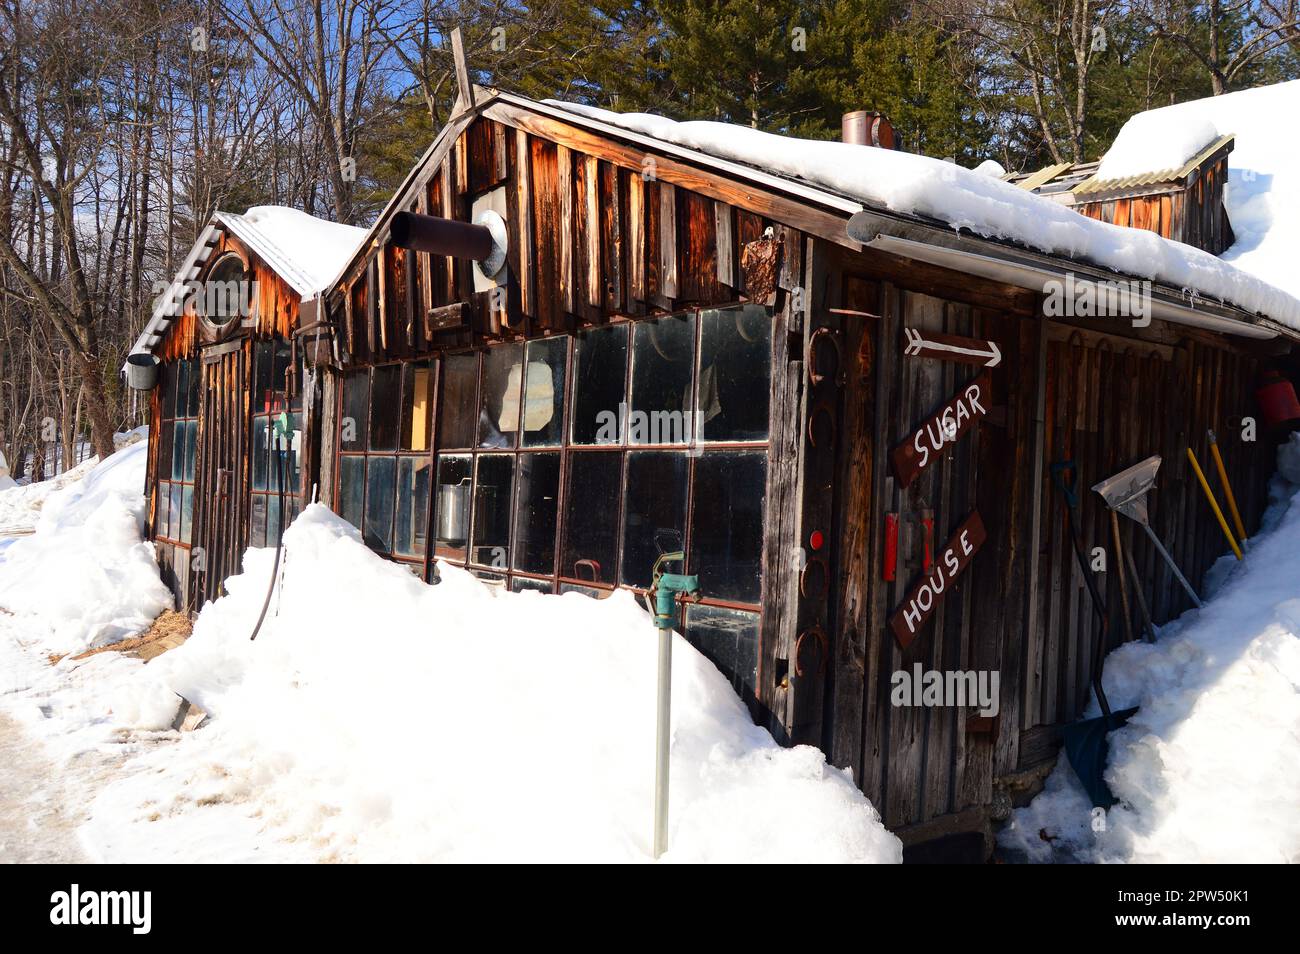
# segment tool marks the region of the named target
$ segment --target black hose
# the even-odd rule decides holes
[[[279,568],[283,546],[284,520],[284,483],[285,453],[279,453],[276,469],[277,492],[279,504],[277,542],[272,571],[265,599],[255,626],[249,641],[255,640],[264,621],[274,590]],[[276,439],[283,441],[283,435],[276,434],[271,443],[274,451]],[[274,425],[270,423],[273,418],[267,422],[274,432]]]

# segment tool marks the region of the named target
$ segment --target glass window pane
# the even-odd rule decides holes
[[[470,503],[472,491],[472,458],[468,455],[440,455],[437,462],[437,493],[435,501],[435,545],[437,554],[453,559],[463,560],[469,533]]]
[[[202,375],[201,368],[197,362],[190,362],[191,369],[187,394],[187,416],[197,417],[199,412],[200,387]]]
[[[690,418],[684,413],[691,409],[694,356],[695,318],[693,313],[685,316],[670,316],[636,324],[633,334],[632,395],[627,436],[629,443],[644,444],[687,443],[690,438]]]
[[[596,599],[602,599],[607,597],[614,591],[611,589],[607,589],[571,583],[561,583],[559,589],[561,594],[572,593],[578,593]]]
[[[154,530],[155,536],[169,539],[169,521],[170,483],[166,481],[159,481],[157,487],[157,504],[155,513]]]
[[[509,566],[510,520],[515,459],[513,455],[482,455],[477,458],[476,477],[474,487],[474,506],[472,532],[471,562],[504,570]]]
[[[370,405],[370,449],[378,451],[396,450],[399,425],[401,365],[389,365],[372,370]]]
[[[619,419],[621,407],[626,400],[628,325],[618,324],[581,332],[575,337],[574,366],[574,396],[572,404],[570,432],[572,443],[585,445],[621,443]]]
[[[556,453],[520,454],[520,469],[516,521],[516,544],[513,569],[548,574],[554,572],[555,542],[557,523],[557,502],[560,472],[560,456]]]
[[[759,602],[766,467],[766,453],[761,451],[719,451],[705,454],[695,461],[689,572],[699,574],[702,595],[713,599],[755,603]]]
[[[170,419],[176,417],[176,409],[179,402],[179,377],[178,366],[181,362],[169,362],[162,365],[161,370],[162,391],[161,396],[161,414],[164,419]]]
[[[396,523],[394,553],[405,556],[424,557],[426,542],[426,525],[432,463],[427,457],[401,457],[398,463]]]
[[[163,423],[158,429],[158,475],[160,479],[165,480],[170,478],[173,455],[174,429],[171,424]]]
[[[515,447],[519,420],[523,347],[519,343],[489,348],[483,359],[483,379],[478,426],[478,446],[490,448]]]
[[[191,382],[193,366],[191,362],[182,360],[175,363],[176,372],[175,376],[174,391],[167,394],[171,405],[169,417],[188,417],[188,398]]]
[[[364,451],[367,445],[367,432],[369,417],[369,376],[367,371],[361,371],[347,375],[343,380],[342,413],[340,421],[340,448],[344,451]]]
[[[617,452],[587,452],[570,454],[564,520],[564,541],[560,575],[583,580],[610,583],[614,582],[616,571],[615,561],[618,538],[618,506],[622,454]]]
[[[259,548],[266,546],[266,496],[261,494],[251,494],[249,546]]]
[[[250,452],[252,460],[251,486],[253,490],[267,490],[272,486],[269,471],[269,423],[270,419],[268,415],[258,415],[253,418],[251,447]]]
[[[527,343],[528,380],[524,407],[524,446],[552,446],[561,444],[567,360],[569,337],[561,336]]]
[[[269,411],[273,404],[273,391],[276,386],[273,380],[272,363],[273,347],[271,341],[259,341],[254,344],[254,376],[253,409],[255,413]]]
[[[184,475],[184,480],[192,482],[195,478],[196,450],[197,431],[198,425],[197,420],[190,420],[185,426]]]
[[[405,365],[403,371],[403,390],[400,446],[401,450],[420,451],[428,450],[432,419],[432,371],[428,362]]]
[[[191,541],[194,497],[194,487],[187,485],[182,488],[181,507],[180,540],[187,543]]]
[[[290,431],[290,438],[288,442],[286,468],[287,481],[286,488],[288,492],[295,494],[300,493],[301,473],[301,464],[300,447],[302,435],[301,429],[303,421],[301,412],[290,413],[288,424]]]
[[[174,540],[179,538],[182,528],[181,493],[182,484],[172,482],[169,486],[169,538]]]
[[[275,340],[273,346],[272,387],[275,394],[275,401],[273,409],[277,411],[286,409],[284,398],[289,382],[286,374],[292,358],[292,348],[289,343],[281,340]]]
[[[186,438],[186,426],[184,422],[177,422],[171,425],[173,432],[172,441],[173,445],[172,454],[172,462],[170,475],[172,480],[179,481],[184,479]]]
[[[526,591],[535,591],[547,594],[553,593],[554,589],[553,585],[550,581],[533,579],[522,577],[514,577],[511,584],[511,591],[516,593]]]
[[[759,614],[696,604],[687,604],[685,637],[717,666],[744,699],[756,693],[758,648]]]
[[[339,457],[338,488],[338,515],[356,527],[361,529],[365,494],[365,458],[358,456]]]
[[[689,460],[685,451],[629,451],[625,492],[626,503],[620,580],[624,585],[649,588],[654,563],[660,553],[683,548],[686,524]]]
[[[266,524],[266,547],[273,547],[277,545],[281,535],[281,510],[279,494],[268,494],[266,498],[267,519]]]
[[[771,322],[766,308],[747,305],[718,311],[707,311],[702,314],[701,350],[698,405],[703,438],[710,441],[762,441],[767,440],[771,349]]]
[[[463,354],[446,357],[442,362],[442,391],[441,402],[438,408],[438,442],[440,448],[469,448],[474,446],[477,416],[477,394],[479,354]]]
[[[392,549],[396,457],[369,457],[367,464],[366,500],[363,536],[367,545],[378,552],[390,553]]]

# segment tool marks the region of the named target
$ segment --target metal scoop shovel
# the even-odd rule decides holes
[[[1109,508],[1132,519],[1140,524],[1196,607],[1202,607],[1203,603],[1191,586],[1149,524],[1146,494],[1154,484],[1156,475],[1162,461],[1160,455],[1154,455],[1094,485],[1092,489],[1101,496]]]

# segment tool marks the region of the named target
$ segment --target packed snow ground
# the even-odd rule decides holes
[[[204,608],[189,643],[146,664],[111,652],[50,665],[45,654],[121,638],[146,625],[157,594],[138,574],[142,454],[129,449],[46,501],[36,535],[0,565],[0,595],[21,599],[23,588],[80,592],[54,571],[54,553],[94,580],[93,599],[70,595],[67,606],[31,599],[19,617],[0,614],[0,704],[42,742],[69,779],[86,777],[87,816],[79,835],[88,856],[103,861],[506,860],[648,860],[652,799],[656,636],[645,611],[625,592],[604,600],[497,592],[461,570],[443,567],[443,582],[432,588],[368,551],[353,528],[321,506],[309,507],[285,535],[285,562],[271,613],[256,642],[248,641],[270,581],[272,551],[250,550],[244,573],[227,581],[230,595]],[[670,850],[664,861],[900,861],[902,848],[849,778],[811,747],[783,749],[755,725],[725,678],[689,644],[675,636]],[[211,721],[192,733],[173,732],[181,694],[207,711]],[[113,572],[121,592],[107,612],[92,611]],[[71,532],[74,513],[87,533]]]
[[[581,116],[708,154],[809,182],[877,208],[929,217],[985,237],[1014,241],[1038,250],[1086,261],[1136,277],[1152,279],[1195,295],[1225,301],[1300,329],[1300,289],[1282,273],[1263,278],[1208,253],[1144,230],[1122,227],[1081,216],[1072,209],[977,170],[969,170],[945,161],[911,153],[838,142],[803,140],[724,123],[705,121],[680,122],[650,114],[617,112],[558,101],[546,101]],[[1290,205],[1290,219],[1300,218],[1300,208]],[[1276,143],[1294,145],[1291,139],[1278,136]],[[1295,150],[1289,150],[1286,161],[1294,163]],[[1279,124],[1274,113],[1271,137]]]
[[[1244,563],[1228,555],[1212,570],[1207,603],[1161,628],[1156,643],[1133,642],[1116,649],[1105,660],[1104,688],[1112,708],[1141,707],[1125,727],[1111,733],[1107,781],[1120,803],[1105,814],[1103,831],[1095,831],[1092,806],[1063,754],[1042,794],[1014,815],[998,837],[1004,854],[1035,861],[1148,862],[1300,862],[1300,576],[1300,434],[1293,434],[1281,453],[1265,530],[1248,541]],[[1094,698],[1086,718],[1101,715]]]

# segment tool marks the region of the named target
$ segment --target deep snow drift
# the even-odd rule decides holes
[[[1281,450],[1268,530],[1249,540],[1245,561],[1239,565],[1229,554],[1210,575],[1222,577],[1212,599],[1162,628],[1155,643],[1131,642],[1112,652],[1105,661],[1104,688],[1113,709],[1141,705],[1127,726],[1111,734],[1107,782],[1121,802],[1104,815],[1104,831],[1093,831],[1092,806],[1063,754],[1040,797],[1016,812],[998,839],[1003,851],[1037,861],[1074,860],[1105,862],[1300,862],[1300,542],[1300,433]],[[1086,718],[1101,714],[1094,698]]]
[[[36,513],[34,535],[16,539],[0,551],[0,607],[22,625],[29,643],[49,653],[70,653],[121,640],[145,630],[162,609],[172,607],[172,596],[159,579],[152,547],[141,539],[146,501],[142,495],[148,447],[143,439],[116,452],[102,464],[92,460],[50,482],[0,491],[0,509],[18,521],[20,512]]]
[[[160,849],[180,858],[230,850],[212,826],[239,820],[244,857],[285,857],[369,861],[646,860],[651,824],[656,634],[647,615],[626,592],[604,599],[495,592],[461,569],[443,567],[443,583],[431,587],[367,550],[352,527],[318,504],[307,509],[285,534],[286,562],[279,595],[256,642],[248,640],[266,591],[272,553],[250,550],[245,573],[228,581],[230,595],[206,607],[188,644],[150,663],[151,674],[212,714],[209,725],[139,762],[136,774],[104,791],[85,835],[94,854],[121,859],[156,858]],[[852,782],[812,748],[783,749],[754,724],[726,679],[684,640],[675,636],[670,861],[899,861],[902,848]]]

